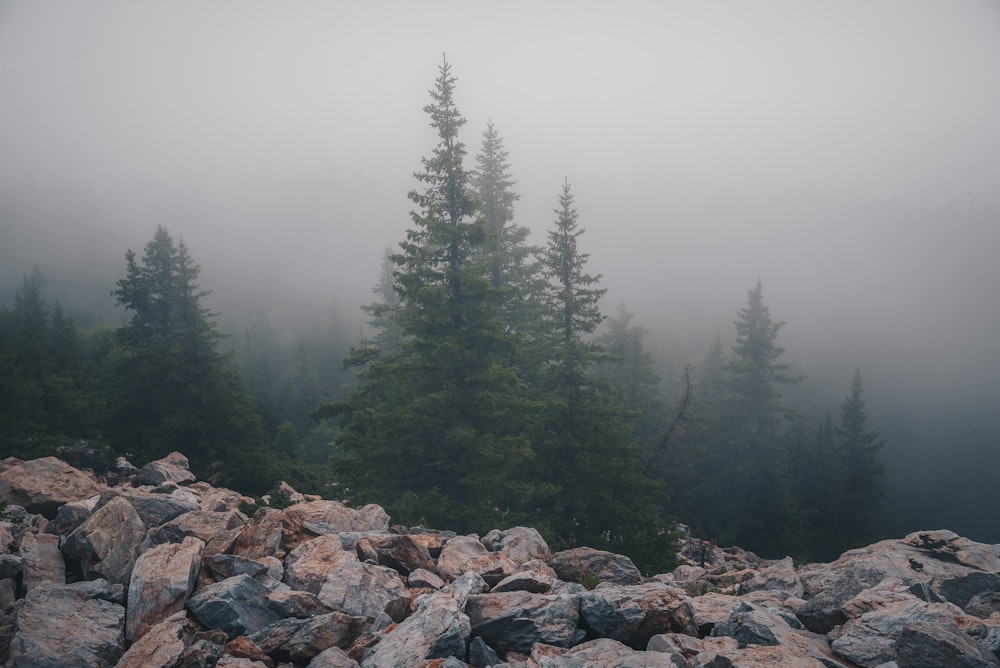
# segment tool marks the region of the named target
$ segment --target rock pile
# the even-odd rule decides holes
[[[0,497],[7,502],[0,525],[0,660],[8,667],[176,667],[451,668],[497,666],[513,668],[640,667],[885,667],[1000,666],[1000,547],[973,542],[948,531],[926,531],[847,552],[834,563],[796,566],[790,558],[770,562],[738,548],[721,549],[685,535],[680,555],[683,564],[670,573],[644,578],[626,557],[583,547],[553,554],[536,530],[519,526],[474,537],[418,528],[392,527],[384,509],[371,505],[358,509],[285,490],[297,503],[283,510],[263,507],[250,518],[240,512],[241,495],[194,480],[182,455],[177,453],[138,469],[121,460],[115,473],[100,480],[55,458],[0,461]]]

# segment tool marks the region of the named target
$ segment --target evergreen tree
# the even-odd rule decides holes
[[[884,444],[878,432],[868,430],[861,371],[856,369],[850,391],[841,404],[840,419],[836,433],[839,439],[837,450],[841,475],[836,492],[838,521],[833,524],[839,529],[845,549],[862,545],[882,538],[889,525],[885,518],[885,486],[884,471],[880,458],[880,451]]]
[[[532,411],[522,395],[518,371],[508,362],[514,355],[514,341],[503,318],[503,294],[492,284],[488,272],[485,221],[478,213],[470,175],[463,163],[466,153],[458,132],[465,122],[454,102],[455,79],[447,62],[441,66],[426,111],[438,136],[438,144],[415,177],[422,186],[408,195],[416,207],[411,213],[412,225],[393,260],[394,293],[400,298],[393,317],[401,331],[399,352],[362,358],[361,387],[342,402],[320,406],[315,416],[341,418],[335,456],[339,472],[359,500],[378,500],[403,521],[424,521],[462,531],[481,530],[515,518],[514,509],[523,508],[530,490],[512,474],[533,453],[522,427],[523,417]]]
[[[109,424],[116,449],[132,453],[142,462],[161,457],[173,450],[184,451],[199,476],[208,477],[210,465],[231,484],[262,490],[273,484],[271,464],[263,446],[265,439],[259,416],[253,412],[244,387],[229,361],[218,349],[222,336],[202,300],[207,293],[196,284],[199,271],[183,242],[175,243],[165,228],[159,225],[140,260],[131,249],[126,254],[126,272],[113,294],[131,317],[117,332],[122,352],[117,375],[118,387]]]
[[[532,465],[533,474],[554,487],[540,515],[560,548],[584,545],[627,553],[647,571],[666,566],[671,539],[660,509],[665,500],[660,486],[642,474],[642,453],[625,419],[624,411],[609,382],[593,373],[595,363],[609,359],[603,347],[589,338],[604,319],[598,304],[606,290],[597,287],[600,277],[586,273],[587,254],[580,252],[577,242],[584,230],[578,227],[578,216],[568,181],[561,192],[555,225],[548,233],[548,244],[543,255],[543,270],[549,281],[544,297],[548,352],[541,388],[544,403],[534,442],[539,455]]]

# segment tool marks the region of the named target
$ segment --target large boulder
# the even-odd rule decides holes
[[[125,608],[117,603],[90,597],[87,592],[67,585],[45,585],[30,590],[17,611],[15,635],[11,644],[7,668],[86,668],[115,666],[125,649],[124,628]]]
[[[100,494],[101,489],[93,475],[75,468],[54,457],[46,457],[24,462],[0,473],[0,497],[9,503],[24,507],[28,512],[40,514],[49,519],[54,518],[59,506],[72,501],[81,501]]]
[[[528,527],[514,527],[506,530],[493,530],[483,537],[482,542],[491,551],[498,551],[504,554],[519,566],[536,559],[544,561],[550,557],[550,550],[548,544],[536,529]]]
[[[564,647],[569,647],[578,643],[583,639],[585,632],[578,628],[580,613],[580,600],[574,596],[550,596],[521,591],[497,593],[477,594],[469,596],[465,609],[470,621],[473,634],[481,637],[493,648],[499,652],[530,652],[535,642]]]
[[[208,629],[218,629],[232,637],[252,634],[279,620],[277,613],[268,605],[267,595],[269,591],[266,587],[248,575],[243,574],[200,588],[188,600],[186,606],[197,620]]]
[[[381,534],[365,536],[358,541],[355,548],[360,559],[367,562],[392,568],[404,576],[408,576],[412,572],[420,569],[429,570],[434,568],[434,563],[426,546],[407,534]]]
[[[329,608],[352,615],[374,618],[383,612],[396,622],[402,621],[408,612],[410,603],[410,595],[404,581],[397,571],[390,568],[361,562],[351,553],[344,552],[345,557],[338,560],[336,568],[330,571],[325,582],[317,594],[320,601]]]
[[[150,485],[155,487],[167,482],[174,483],[179,485],[196,481],[196,477],[189,469],[188,459],[182,454],[176,451],[170,453],[162,459],[150,462],[141,467],[136,475],[135,482],[141,485]]]
[[[589,631],[593,636],[613,639],[637,649],[643,649],[654,635],[671,632],[697,635],[697,630],[689,600],[682,590],[657,582],[650,582],[640,585],[618,585],[602,584],[595,589],[579,595],[581,626]]]
[[[85,578],[90,579],[101,577],[112,583],[127,585],[134,565],[145,536],[146,528],[133,506],[124,498],[116,497],[97,510],[64,540],[61,548],[64,553],[78,562]]]
[[[451,657],[466,658],[471,627],[469,617],[463,612],[461,602],[449,593],[441,592],[419,598],[416,611],[400,624],[390,627],[381,634],[377,643],[361,662],[362,668],[398,668],[402,666],[417,666],[430,659],[447,659]]]
[[[543,650],[532,652],[532,659],[536,659],[536,665],[543,665],[547,668],[583,668],[589,666],[602,666],[610,668],[686,668],[687,664],[681,653],[638,651],[612,639],[600,638],[577,645],[571,649],[559,652],[549,651],[542,661],[537,661],[536,656],[541,655]]]
[[[180,543],[169,543],[156,546],[140,555],[135,563],[128,589],[128,602],[125,631],[127,640],[132,641],[146,628],[184,609],[185,603],[195,588],[205,544],[197,538],[187,537]]]
[[[196,510],[179,516],[160,526],[150,530],[147,535],[147,542],[150,546],[165,543],[179,543],[189,536],[197,538],[206,544],[205,555],[209,556],[228,552],[244,524],[246,517],[237,511],[212,511]]]
[[[339,502],[330,500],[323,500],[295,504],[282,511],[281,520],[283,527],[283,544],[288,549],[293,549],[306,540],[319,535],[330,535],[349,532],[387,532],[389,527],[389,517],[380,506],[370,504],[358,509],[352,509]]]
[[[188,621],[186,611],[181,610],[155,624],[144,634],[130,646],[115,666],[115,668],[145,668],[180,665],[186,649],[185,636]]]
[[[343,561],[356,561],[354,554],[346,552],[343,548],[340,539],[335,536],[320,536],[301,543],[286,556],[283,581],[292,589],[318,594],[325,583],[330,572],[338,568]]]
[[[347,647],[369,626],[365,618],[337,612],[330,612],[325,614],[306,619],[283,619],[250,636],[250,640],[263,650],[266,654],[279,661],[289,661],[306,664],[324,650],[335,647],[342,649]]]
[[[472,560],[489,555],[489,550],[474,536],[457,536],[445,542],[437,561],[437,570],[439,575],[447,581],[455,580],[463,573],[467,571],[466,564]]]
[[[567,582],[586,582],[591,580],[621,584],[638,584],[642,578],[641,573],[631,560],[626,556],[587,547],[582,547],[554,553],[548,563],[555,571],[560,579]]]
[[[64,584],[66,580],[66,570],[64,557],[59,547],[60,537],[55,535],[45,534],[26,533],[21,540],[20,550],[22,562],[23,587],[28,591],[45,584]]]
[[[258,510],[240,530],[235,539],[231,549],[232,554],[252,559],[268,556],[282,558],[286,556],[285,550],[281,547],[282,535],[282,511],[273,508],[263,507]]]
[[[201,509],[195,501],[177,495],[154,493],[142,489],[132,488],[124,488],[119,492],[120,496],[128,501],[133,507],[147,528],[155,528],[185,513]],[[102,501],[110,495],[106,493]]]

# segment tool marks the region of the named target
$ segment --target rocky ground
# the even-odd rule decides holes
[[[585,548],[553,553],[535,529],[520,527],[474,536],[392,526],[383,508],[372,505],[357,509],[287,491],[297,503],[285,509],[262,508],[249,518],[239,511],[241,495],[194,479],[183,456],[177,453],[137,470],[121,459],[116,471],[99,479],[56,458],[0,462],[0,497],[8,502],[0,524],[0,661],[11,667],[172,667],[176,666],[362,668],[501,666],[522,668],[619,667],[905,667],[1000,666],[1000,545],[979,544],[947,531],[925,531],[851,551],[833,563],[796,566],[791,559],[769,561],[737,548],[722,549],[686,536],[680,555],[685,563],[672,572],[645,579],[626,557]]]

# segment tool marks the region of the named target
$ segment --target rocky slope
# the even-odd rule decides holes
[[[473,536],[393,526],[381,507],[348,508],[340,503],[295,495],[296,504],[283,510],[263,508],[250,518],[239,511],[240,495],[193,479],[184,456],[176,453],[137,470],[121,459],[117,469],[100,480],[55,458],[0,462],[0,497],[7,501],[0,528],[0,659],[9,667],[286,666],[392,668],[407,667],[705,667],[1000,666],[1000,547],[973,542],[947,531],[920,532],[845,553],[837,562],[796,567],[790,559],[767,561],[737,548],[721,549],[686,536],[680,556],[687,562],[670,573],[644,579],[626,557],[584,548],[552,554],[536,530],[520,527]]]

